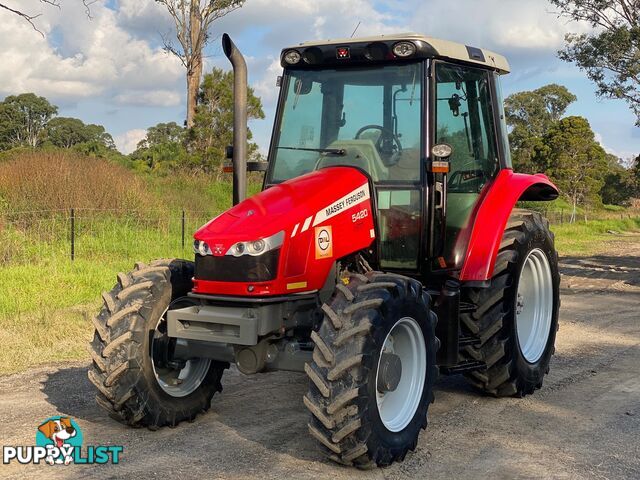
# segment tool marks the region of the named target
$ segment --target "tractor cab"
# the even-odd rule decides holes
[[[488,51],[412,34],[318,43],[305,43],[282,51],[281,58],[284,74],[281,80],[281,92],[269,156],[269,166],[265,180],[266,187],[324,168],[339,165],[355,167],[368,174],[374,191],[379,232],[379,264],[381,268],[409,273],[461,269],[470,220],[483,188],[494,179],[500,170],[511,167],[498,77],[510,69],[502,56]],[[444,143],[447,157],[434,155]]]

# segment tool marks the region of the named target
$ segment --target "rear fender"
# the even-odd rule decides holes
[[[460,281],[486,281],[492,277],[496,259],[504,231],[512,211],[518,201],[548,201],[556,199],[558,195],[558,190],[545,174],[532,175],[515,173],[509,169],[501,170],[489,187],[478,207],[473,226],[470,236],[468,246],[460,276]]]

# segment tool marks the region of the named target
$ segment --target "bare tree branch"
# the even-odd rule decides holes
[[[30,15],[23,12],[9,7],[5,5],[0,3],[0,8],[8,11],[21,17],[29,23],[33,28],[37,32],[44,38],[43,32],[38,29],[33,21],[34,19],[38,18],[42,14]]]
[[[42,13],[34,14],[29,14],[23,11],[8,6],[3,3],[0,3],[0,9],[3,9],[22,18],[32,26],[34,30],[40,34],[44,38],[45,36],[43,32],[36,27],[34,20],[42,15]],[[92,19],[90,7],[99,0],[82,0],[82,3],[85,8],[86,15],[90,19]],[[56,7],[57,8],[61,8],[60,0],[39,0],[41,3]]]

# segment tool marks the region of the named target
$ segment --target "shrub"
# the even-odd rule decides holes
[[[103,159],[85,156],[72,152],[48,151],[17,152],[0,163],[0,206],[5,211],[67,210],[71,208],[82,209],[113,210],[127,209],[132,210],[153,208],[153,196],[147,191],[145,183],[125,167]]]

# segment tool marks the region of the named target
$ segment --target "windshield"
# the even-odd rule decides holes
[[[289,71],[284,84],[284,100],[278,121],[271,153],[271,182],[280,182],[326,166],[350,165],[362,168],[377,182],[420,181],[421,111],[423,86],[422,63],[413,64],[307,71]]]

